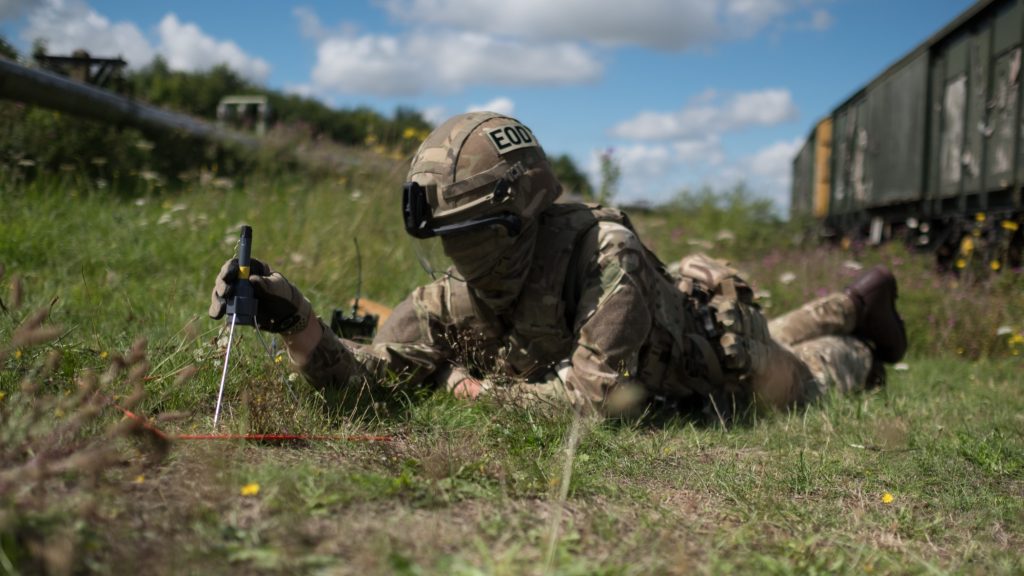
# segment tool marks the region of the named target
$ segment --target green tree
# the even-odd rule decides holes
[[[578,168],[570,156],[566,154],[562,154],[549,158],[552,169],[560,183],[562,184],[565,193],[578,195],[588,200],[593,199],[593,188],[585,174]]]
[[[614,156],[614,149],[608,147],[601,155],[599,159],[601,180],[596,200],[602,204],[608,204],[618,191],[621,178],[621,168],[618,161]]]

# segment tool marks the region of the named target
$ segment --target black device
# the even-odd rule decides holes
[[[361,294],[361,284],[362,280],[361,267],[361,255],[357,239],[353,238],[356,250],[357,266],[357,281],[356,294],[350,314],[341,309],[335,309],[332,314],[330,328],[339,337],[366,342],[370,341],[375,334],[379,318],[376,314],[359,314],[359,301]]]
[[[230,317],[234,317],[235,324],[255,326],[258,302],[254,294],[254,289],[249,281],[251,260],[252,228],[248,226],[243,226],[240,233],[238,255],[239,273],[234,292],[235,296],[227,304],[227,313]]]

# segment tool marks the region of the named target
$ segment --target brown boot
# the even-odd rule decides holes
[[[874,343],[876,356],[883,362],[894,363],[903,358],[907,347],[907,341],[904,324],[896,309],[897,288],[896,279],[886,267],[878,265],[863,274],[844,290],[854,303],[857,311],[857,320],[853,335]]]

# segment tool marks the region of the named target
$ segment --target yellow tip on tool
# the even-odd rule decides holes
[[[250,266],[239,266],[239,278],[244,280],[248,280],[250,276]]]

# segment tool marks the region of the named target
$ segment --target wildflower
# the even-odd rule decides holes
[[[145,476],[142,474],[140,474],[134,478],[133,481],[134,484],[141,484],[145,482]]]
[[[254,496],[258,495],[260,490],[260,485],[257,483],[247,483],[240,488],[240,494],[247,497]]]
[[[847,269],[855,271],[863,270],[863,265],[857,261],[851,260],[847,260],[843,262],[842,266]]]
[[[909,370],[909,366],[907,363],[903,362],[899,362],[893,366],[893,369],[897,371],[905,371]]]
[[[1003,336],[1013,334],[1013,328],[1006,325],[1004,325],[997,328],[996,335],[999,336]]]
[[[2,391],[0,391],[0,401],[2,401],[6,395],[6,393]]]
[[[1001,263],[997,260],[992,260],[990,263],[990,267],[992,271],[999,271],[1001,267]]]
[[[18,349],[16,351],[15,349],[14,355],[15,359],[19,359],[21,358],[23,354],[22,350]]]
[[[109,354],[108,351],[101,351],[99,354],[99,358],[101,359],[105,359],[108,358]]]
[[[1016,333],[1011,336],[1008,340],[1008,344],[1013,347],[1024,344],[1024,336],[1020,333]]]
[[[886,491],[882,494],[881,500],[883,504],[892,504],[895,498],[890,492]]]
[[[780,275],[779,282],[786,285],[790,284],[796,280],[796,276],[795,273],[787,271]]]

